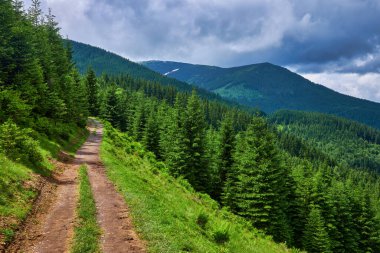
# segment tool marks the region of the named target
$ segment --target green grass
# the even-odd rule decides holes
[[[33,138],[39,141],[38,149],[43,157],[43,161],[37,165],[29,164],[23,164],[19,161],[13,161],[7,158],[4,154],[0,153],[0,244],[2,240],[8,241],[11,240],[15,230],[20,223],[28,214],[32,207],[33,201],[38,195],[36,190],[31,182],[35,181],[36,175],[49,176],[54,167],[49,160],[51,157],[56,158],[60,150],[64,150],[70,154],[74,154],[76,149],[81,146],[88,136],[88,131],[69,125],[67,138],[54,137],[49,139],[46,135],[35,132]]]
[[[77,226],[75,227],[74,236],[74,241],[72,249],[72,253],[93,253],[100,252],[99,244],[99,240],[101,233],[101,231],[96,221],[96,208],[89,181],[86,166],[81,166],[80,171],[80,193],[79,202],[77,210],[78,217],[79,221]]]
[[[241,218],[219,208],[217,203],[205,195],[194,192],[191,186],[184,180],[174,178],[167,174],[165,167],[162,163],[156,161],[149,153],[145,153],[139,144],[130,141],[129,137],[114,130],[109,125],[105,123],[104,137],[101,148],[101,157],[107,169],[108,176],[122,194],[130,208],[131,216],[137,231],[147,243],[148,251],[160,253],[165,252],[197,252],[201,253],[212,252],[234,252],[238,253],[251,252],[293,252],[284,245],[274,243],[271,238],[262,234]]]

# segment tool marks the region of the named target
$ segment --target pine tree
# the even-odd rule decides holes
[[[189,97],[186,109],[184,121],[184,125],[185,163],[184,173],[185,177],[196,190],[203,192],[208,192],[209,188],[210,176],[205,157],[205,129],[206,125],[200,99],[197,95],[195,90],[193,90],[192,95]]]
[[[134,109],[133,119],[132,128],[132,136],[138,141],[142,141],[143,138],[146,125],[147,117],[147,104],[146,106],[147,101],[144,99],[144,95],[141,93],[139,93],[136,101],[137,103]]]
[[[219,157],[219,141],[218,136],[219,138],[219,132],[217,131],[212,127],[210,127],[206,132],[206,156],[208,167],[208,168],[210,175],[210,184],[209,182],[210,188],[209,193],[212,198],[215,199],[219,199],[219,197],[221,193],[221,189],[217,188],[220,184],[220,180],[219,163],[218,159]]]
[[[94,71],[91,67],[87,72],[86,81],[87,92],[88,98],[89,112],[91,116],[98,116],[99,109],[98,94],[98,88],[96,76]]]
[[[31,5],[28,11],[28,16],[34,26],[38,26],[42,21],[42,15],[41,4],[40,0],[32,0],[31,3]]]
[[[315,206],[311,206],[311,208],[307,222],[305,228],[303,239],[303,245],[304,249],[311,253],[321,253],[330,252],[330,243],[328,235],[325,229],[323,219],[320,212],[319,208]]]
[[[274,143],[274,137],[264,119],[255,117],[244,133],[238,140],[238,143],[233,157],[234,161],[233,170],[228,174],[234,178],[228,178],[224,194],[224,203],[230,205],[231,209],[252,222],[255,227],[262,229],[273,236],[276,241],[291,241],[291,232],[289,226],[289,222],[285,212],[287,197],[285,186],[286,171],[282,164],[278,151]]]
[[[120,116],[117,109],[118,104],[118,100],[117,96],[116,91],[117,90],[116,85],[111,85],[107,90],[103,102],[102,100],[101,111],[101,116],[112,124],[112,126],[117,127],[115,128],[119,128]]]
[[[149,112],[147,120],[145,130],[144,128],[144,133],[142,141],[146,149],[152,152],[156,155],[156,158],[160,159],[161,155],[159,145],[160,137],[159,128],[157,120],[157,114],[154,108],[150,108],[150,112]]]
[[[380,225],[379,221],[376,217],[376,213],[373,209],[371,204],[370,193],[366,190],[360,197],[360,201],[359,206],[354,210],[356,211],[360,210],[357,217],[355,217],[356,224],[360,233],[359,248],[366,252],[380,252]]]
[[[169,108],[165,105],[159,108],[159,114],[161,115],[160,140],[160,148],[164,161],[168,164],[171,175],[177,177],[184,174],[185,162],[185,151],[184,137],[183,126],[184,118],[182,102],[181,97],[177,96],[175,100],[174,108]]]
[[[217,155],[218,153],[218,164],[219,172],[218,170],[219,179],[215,187],[216,189],[215,191],[217,195],[215,196],[217,200],[221,201],[221,195],[225,186],[227,179],[227,174],[231,172],[232,167],[233,163],[233,152],[235,144],[235,132],[233,128],[233,123],[231,115],[227,115],[225,119],[221,123],[219,134],[219,145]]]

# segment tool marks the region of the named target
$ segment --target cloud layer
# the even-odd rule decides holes
[[[98,46],[115,52],[133,60],[162,59],[225,66],[234,66],[266,61],[291,67],[301,73],[335,73],[335,78],[351,73],[361,77],[380,73],[380,0],[222,0],[138,0],[42,0],[44,6],[52,8],[62,29],[62,34],[72,39]],[[380,81],[377,77],[373,81]]]

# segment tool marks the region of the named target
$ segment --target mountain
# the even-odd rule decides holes
[[[185,63],[162,61],[148,61],[141,63],[151,69],[165,75],[200,87],[242,104],[254,107],[258,107],[265,112],[270,113],[282,109],[313,111],[331,114],[355,120],[375,127],[380,128],[380,104],[373,102],[341,94],[318,84],[316,84],[285,68],[268,63],[263,63],[231,68],[224,68],[212,66],[187,64]]]
[[[178,90],[191,92],[191,90],[195,87],[182,81],[173,78],[167,77],[148,68],[140,64],[131,61],[118,55],[97,47],[82,43],[70,40],[67,40],[71,45],[73,61],[81,74],[86,73],[91,66],[97,75],[105,73],[109,75],[128,75],[136,79],[142,79],[165,85],[170,85],[175,86]],[[220,96],[198,87],[198,92],[202,97],[220,100]]]

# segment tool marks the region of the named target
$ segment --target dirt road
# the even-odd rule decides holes
[[[81,164],[87,164],[89,177],[97,209],[97,220],[102,230],[101,247],[103,252],[122,253],[120,252],[140,253],[145,251],[144,243],[140,240],[134,230],[128,214],[128,208],[122,197],[116,190],[111,182],[107,179],[104,166],[102,164],[99,157],[99,149],[102,138],[102,125],[92,119],[89,124],[90,136],[77,153],[74,160],[63,162],[55,162],[59,170],[52,178],[46,182],[34,207],[23,227],[16,235],[14,240],[5,252],[33,252],[48,253],[59,252],[61,253],[70,251],[71,241],[73,237],[76,216],[75,212],[78,201],[78,169]]]

